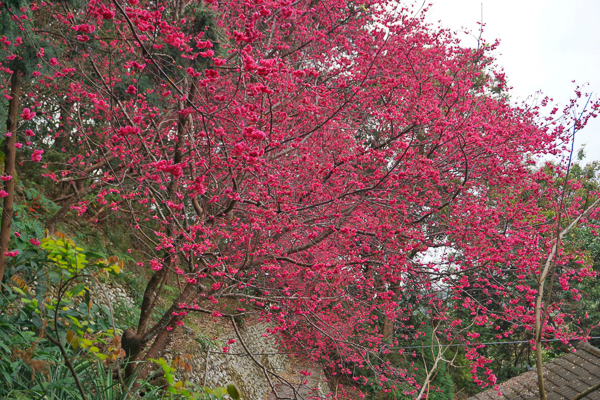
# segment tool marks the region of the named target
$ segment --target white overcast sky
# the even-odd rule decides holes
[[[459,32],[463,27],[478,33],[483,7],[484,37],[489,44],[497,38],[501,41],[497,54],[498,64],[505,69],[509,85],[513,87],[512,99],[519,102],[540,90],[560,104],[566,104],[573,95],[574,86],[573,79],[578,84],[588,83],[587,92],[594,92],[594,98],[600,97],[600,0],[429,0],[432,5],[428,13],[427,21]],[[575,143],[576,149],[586,142],[586,161],[600,160],[600,117],[591,121],[585,129],[577,133]],[[476,38],[463,35],[465,46],[475,46]]]

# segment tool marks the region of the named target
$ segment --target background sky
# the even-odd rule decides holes
[[[427,22],[461,32],[466,27],[477,37],[483,9],[484,37],[488,43],[500,38],[500,46],[496,52],[498,65],[505,69],[514,102],[525,100],[540,90],[561,105],[566,104],[573,95],[576,84],[589,84],[585,91],[594,93],[594,98],[600,98],[600,0],[429,0],[432,4],[428,13]],[[586,143],[586,161],[600,160],[600,117],[590,121],[585,129],[577,133],[575,143],[576,150]],[[468,46],[476,46],[476,37],[462,34],[463,43]]]

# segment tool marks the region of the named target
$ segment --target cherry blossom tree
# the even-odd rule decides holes
[[[537,158],[562,153],[575,102],[549,119],[540,118],[540,107],[517,107],[508,100],[505,77],[489,54],[495,44],[466,49],[451,32],[429,27],[418,10],[382,0],[359,3],[342,0],[188,1],[90,0],[81,4],[40,2],[19,9],[3,3],[2,13],[23,29],[19,42],[38,47],[38,68],[30,73],[11,70],[6,59],[19,57],[17,39],[3,37],[2,80],[20,75],[30,83],[21,103],[32,114],[30,132],[16,129],[28,162],[42,163],[41,174],[59,187],[61,209],[46,222],[50,230],[70,212],[93,219],[103,212],[119,213],[127,220],[149,257],[138,262],[153,271],[145,289],[138,324],[124,332],[122,345],[131,361],[161,357],[188,313],[199,312],[230,320],[253,313],[272,324],[268,333],[278,337],[282,345],[327,366],[332,374],[365,385],[367,371],[388,391],[407,383],[423,394],[411,371],[389,362],[389,355],[412,358],[402,350],[402,334],[417,340],[423,331],[409,323],[414,314],[427,314],[436,328],[436,341],[465,342],[476,381],[483,386],[495,384],[495,376],[477,350],[478,327],[509,327],[498,331],[499,338],[508,338],[517,330],[535,331],[536,284],[530,278],[537,276],[553,245],[551,235],[557,228],[543,211],[556,205],[559,195],[548,183],[553,176],[535,167]],[[184,282],[180,293],[165,314],[154,316],[165,283],[173,276]],[[564,276],[580,279],[594,274],[585,264],[569,268],[569,254],[552,250]],[[65,153],[66,163],[48,162],[42,152],[50,146]],[[550,335],[567,338],[571,333],[561,329],[569,316],[563,316]],[[465,310],[471,320],[456,319],[456,309]],[[592,104],[580,125],[597,111],[598,104]],[[579,216],[582,204],[574,203],[568,213]],[[237,312],[224,312],[235,301]],[[40,48],[61,50],[46,55]]]

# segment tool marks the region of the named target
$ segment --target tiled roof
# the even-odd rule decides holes
[[[600,349],[584,342],[578,346],[575,352],[564,355],[544,365],[544,373],[547,396],[549,400],[571,400],[580,393],[595,385],[600,383]],[[522,374],[501,384],[498,391],[491,389],[481,393],[468,400],[523,400],[538,399],[537,371],[533,370]],[[600,400],[600,389],[587,395],[584,399],[589,400]]]

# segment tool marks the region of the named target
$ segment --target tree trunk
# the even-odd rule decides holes
[[[131,378],[137,366],[131,362],[160,357],[168,346],[172,337],[172,331],[184,317],[171,315],[178,309],[179,304],[188,302],[198,290],[201,290],[201,286],[189,282],[169,309],[153,327],[148,328],[151,316],[161,294],[162,288],[169,276],[169,272],[176,262],[176,257],[167,250],[164,266],[152,276],[147,285],[145,290],[137,329],[129,328],[122,337],[122,347],[125,351],[130,362],[126,369],[126,376]],[[180,114],[178,121],[178,139],[174,149],[173,164],[178,165],[182,163],[184,153],[187,124],[190,119]],[[182,203],[177,194],[180,185],[180,179],[174,176],[168,186],[169,199],[176,204]],[[188,99],[184,102],[180,101],[178,105],[178,112],[194,101],[197,87],[193,82],[190,86]],[[167,236],[176,235],[177,227],[176,223],[172,221],[167,229]],[[149,373],[150,367],[146,363],[138,373],[144,378]],[[142,349],[154,338],[155,338],[147,353],[142,357]]]
[[[542,280],[538,285],[538,291],[535,308],[535,343],[536,367],[538,378],[538,384],[539,398],[542,400],[547,400],[543,372],[542,345],[543,326],[544,322],[542,319],[542,303],[544,288],[544,281]]]
[[[167,348],[172,337],[172,331],[177,327],[177,323],[183,319],[185,315],[172,315],[179,309],[179,305],[183,303],[189,303],[199,292],[203,290],[203,286],[189,282],[184,289],[174,301],[168,310],[164,313],[162,318],[152,327],[144,330],[144,332],[138,333],[132,328],[127,329],[123,334],[121,344],[130,363],[128,365],[125,372],[126,377],[131,377],[134,373],[137,367],[135,362],[152,358],[158,358],[162,356]],[[141,368],[139,375],[143,377],[147,376],[150,369],[148,363]],[[142,358],[142,353],[146,344],[156,337],[146,354]]]
[[[9,249],[11,234],[11,227],[13,215],[14,196],[16,183],[16,171],[15,169],[17,128],[20,90],[20,71],[17,67],[11,77],[11,94],[12,98],[9,103],[7,123],[7,130],[12,134],[6,138],[4,149],[5,159],[5,175],[10,175],[14,178],[4,182],[4,190],[9,194],[4,198],[3,205],[3,210],[0,231],[0,283],[2,282],[7,258],[5,254]]]

